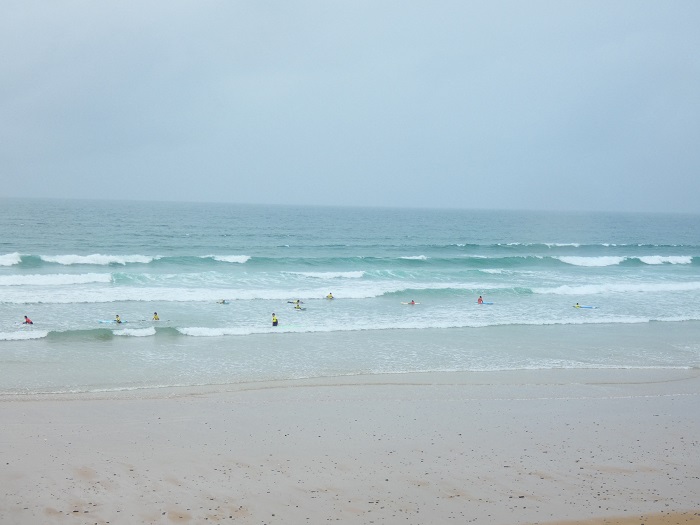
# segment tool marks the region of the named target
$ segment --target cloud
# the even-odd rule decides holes
[[[204,3],[73,2],[48,4],[10,1],[0,25],[0,43],[8,52],[1,71],[0,103],[1,175],[12,189],[7,195],[359,205],[387,205],[556,209],[695,210],[698,127],[698,57],[698,8],[692,3],[617,2],[612,4],[519,2],[411,4],[403,2],[308,2]]]

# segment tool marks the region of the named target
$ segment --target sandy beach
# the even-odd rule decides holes
[[[568,522],[638,524],[700,523],[700,373],[696,370],[554,370],[483,373],[445,373],[359,376],[328,379],[246,384],[183,390],[145,390],[89,396],[5,397],[0,400],[2,419],[0,524],[76,523],[81,524],[194,523],[299,524],[305,523],[396,524],[453,523],[517,524]]]

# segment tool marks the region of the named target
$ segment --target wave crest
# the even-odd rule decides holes
[[[33,330],[31,331],[3,332],[0,332],[0,341],[11,341],[26,340],[39,339],[44,338],[48,336],[48,331],[39,331]]]
[[[17,252],[7,254],[3,255],[0,255],[0,266],[11,266],[19,264],[21,261],[21,255]]]
[[[624,261],[626,257],[618,256],[583,257],[581,256],[560,256],[554,258],[568,264],[576,266],[599,267],[618,265]]]

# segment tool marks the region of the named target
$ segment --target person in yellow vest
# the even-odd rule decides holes
[[[121,324],[122,322],[119,315],[117,313],[115,320],[115,321],[117,324]]]
[[[330,293],[325,297],[328,299],[332,299],[334,298],[332,293]]]
[[[272,326],[274,327],[278,326],[278,319],[275,314],[276,313],[272,313]]]
[[[157,312],[154,312],[152,320],[154,321],[158,321],[159,320],[159,316],[158,316]]]

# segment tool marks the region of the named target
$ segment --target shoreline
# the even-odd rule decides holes
[[[339,520],[344,523],[421,523],[468,522],[494,524],[566,523],[574,524],[633,523],[699,523],[700,448],[700,370],[614,370],[533,370],[498,372],[432,372],[247,383],[124,395],[61,395],[38,399],[0,399],[5,431],[0,459],[5,465],[1,472],[0,522],[20,525],[34,523],[314,523]]]
[[[425,329],[382,331],[270,334],[247,337],[182,338],[176,341],[147,337],[114,338],[98,344],[91,340],[62,342],[55,344],[41,340],[3,343],[2,361],[4,374],[0,384],[0,398],[16,395],[42,395],[49,393],[116,392],[130,390],[182,388],[220,388],[233,384],[303,378],[344,378],[366,374],[387,375],[474,372],[480,374],[517,372],[521,370],[595,370],[640,369],[691,369],[699,367],[697,343],[700,338],[700,322],[684,322],[680,324],[628,325],[502,326],[473,329]]]
[[[526,385],[532,383],[534,377],[537,384],[565,385],[618,383],[620,375],[634,377],[633,382],[652,383],[684,380],[700,376],[700,368],[686,367],[602,368],[558,368],[540,369],[440,371],[365,373],[299,378],[291,378],[260,380],[254,379],[228,383],[199,385],[153,386],[72,392],[0,392],[0,404],[11,402],[102,400],[129,399],[165,399],[191,396],[273,389],[386,385],[405,386],[452,385],[473,386]]]

